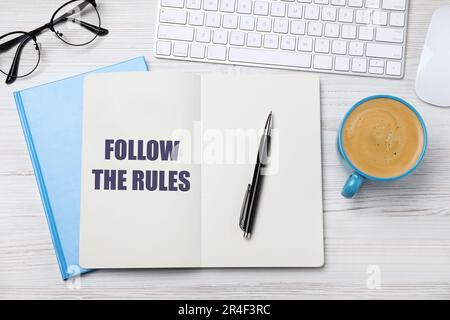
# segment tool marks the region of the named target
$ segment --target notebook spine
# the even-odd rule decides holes
[[[45,185],[44,179],[40,167],[39,162],[28,123],[20,92],[14,92],[14,97],[16,104],[24,135],[34,171],[46,217],[49,227],[52,240],[56,252],[57,260],[63,280],[67,280],[70,276],[67,271],[67,263],[62,248],[60,239],[57,230],[55,221]]]

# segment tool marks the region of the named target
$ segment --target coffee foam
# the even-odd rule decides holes
[[[373,177],[386,178],[401,176],[415,166],[421,155],[424,145],[424,129],[415,112],[400,102],[392,99],[380,98],[367,101],[354,109],[348,117],[343,128],[343,146],[348,158],[356,168]]]

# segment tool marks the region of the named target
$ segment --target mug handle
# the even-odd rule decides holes
[[[355,172],[350,175],[345,184],[342,190],[341,194],[346,198],[353,198],[359,190],[362,185],[364,181],[364,177],[359,174]]]

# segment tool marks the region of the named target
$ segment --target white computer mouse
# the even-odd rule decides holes
[[[424,101],[431,104],[442,107],[450,107],[450,6],[446,6],[438,9],[434,12],[427,35],[420,63],[418,69],[416,81],[416,94]]]

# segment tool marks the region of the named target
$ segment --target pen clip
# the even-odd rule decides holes
[[[245,232],[246,230],[246,223],[248,212],[249,194],[250,194],[251,184],[248,184],[248,186],[246,190],[242,206],[241,211],[239,222],[239,225],[241,229]]]

